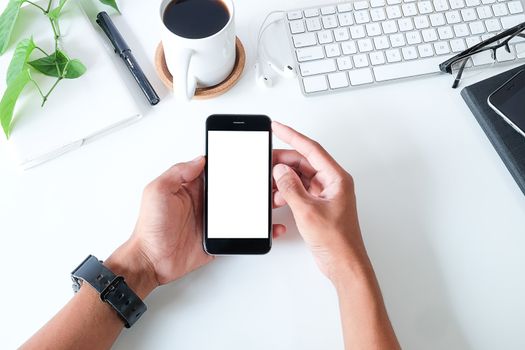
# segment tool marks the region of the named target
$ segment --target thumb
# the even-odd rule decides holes
[[[306,204],[309,199],[309,195],[297,174],[289,166],[282,164],[276,164],[273,169],[273,175],[278,191],[293,211],[302,207]]]
[[[204,157],[200,156],[192,161],[184,163],[180,163],[173,166],[167,171],[158,178],[162,183],[168,187],[171,192],[176,192],[181,188],[182,184],[191,182],[200,176],[204,168],[205,162]]]

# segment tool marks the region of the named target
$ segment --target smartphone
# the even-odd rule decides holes
[[[488,101],[489,106],[497,113],[518,132],[525,137],[525,68],[517,73],[489,96]]]
[[[210,115],[206,122],[206,151],[204,215],[204,248],[207,253],[213,255],[264,254],[270,252],[272,240],[272,144],[271,121],[266,115]]]

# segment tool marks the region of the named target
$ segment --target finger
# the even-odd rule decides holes
[[[181,188],[182,184],[191,182],[196,179],[200,176],[204,168],[205,160],[203,156],[200,156],[191,161],[183,163],[179,163],[173,166],[161,175],[157,180],[162,183],[169,188],[170,192],[176,192]]]
[[[291,146],[307,159],[314,169],[318,171],[323,170],[339,170],[339,167],[337,163],[327,152],[327,151],[316,142],[312,140],[300,133],[289,127],[274,121],[272,123],[272,130],[275,135],[284,142]]]
[[[282,164],[277,164],[273,169],[273,174],[278,190],[280,194],[293,211],[301,211],[311,199],[310,196],[303,185],[299,177],[295,172],[295,171],[286,165]]]
[[[291,167],[299,172],[303,175],[310,178],[314,176],[317,172],[308,161],[305,157],[295,150],[289,150],[279,149],[273,151],[273,164],[285,164]]]
[[[273,237],[274,239],[278,238],[282,236],[286,233],[287,229],[285,225],[281,224],[275,224],[274,223],[272,233],[273,231]]]
[[[273,195],[273,209],[277,209],[282,207],[286,205],[286,202],[284,198],[280,193],[279,191],[275,191]]]

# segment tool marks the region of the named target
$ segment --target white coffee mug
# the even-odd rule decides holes
[[[230,74],[234,67],[236,56],[236,40],[234,18],[234,6],[232,0],[221,0],[227,8],[230,16],[228,22],[221,30],[210,36],[203,38],[195,39],[182,37],[169,30],[164,23],[163,19],[165,8],[174,0],[162,0],[160,12],[162,24],[162,40],[167,67],[173,77],[173,81],[175,96],[187,100],[191,100],[195,93],[197,87],[211,87],[224,81]],[[197,18],[194,25],[199,26]]]

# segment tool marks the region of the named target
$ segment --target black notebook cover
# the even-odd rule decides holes
[[[525,68],[525,65],[505,72],[462,89],[461,94],[467,104],[513,177],[524,194],[525,194],[525,138],[504,121],[498,114],[491,109],[487,102],[488,96],[520,70]]]

